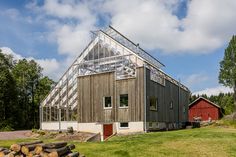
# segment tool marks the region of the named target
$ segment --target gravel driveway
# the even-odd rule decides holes
[[[18,139],[29,138],[29,137],[31,134],[31,130],[24,130],[22,131],[16,131],[4,132],[0,132],[0,140],[11,140]]]

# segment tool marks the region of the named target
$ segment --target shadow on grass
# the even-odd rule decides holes
[[[119,151],[115,151],[114,154],[114,155],[124,157],[125,156],[126,157],[130,157],[130,156],[129,152],[122,150],[117,150]]]

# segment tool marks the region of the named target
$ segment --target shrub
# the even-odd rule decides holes
[[[73,127],[68,127],[67,129],[67,133],[73,134],[74,132]]]
[[[12,125],[8,124],[8,122],[6,121],[2,121],[4,122],[0,122],[0,131],[13,131],[14,129],[13,130]]]

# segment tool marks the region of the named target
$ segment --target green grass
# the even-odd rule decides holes
[[[236,121],[224,119],[217,121],[217,123],[215,123],[215,126],[219,125],[220,126],[224,126],[236,128]]]
[[[236,156],[236,129],[232,128],[226,128],[208,127],[204,128],[196,129],[183,130],[164,132],[159,132],[143,134],[136,135],[122,136],[117,136],[112,138],[106,142],[100,142],[76,143],[76,150],[84,154],[88,157],[143,157],[147,156],[149,157],[168,156],[187,157],[191,156],[196,157],[200,156],[213,157],[219,157]],[[10,146],[10,144],[23,141],[23,140],[18,141],[0,141],[0,146]]]

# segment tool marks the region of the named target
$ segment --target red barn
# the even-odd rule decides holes
[[[221,107],[203,97],[199,97],[199,98],[192,102],[189,106],[189,121],[194,121],[194,119],[200,119],[202,121],[213,120],[217,120],[219,119],[221,114],[220,115]]]

